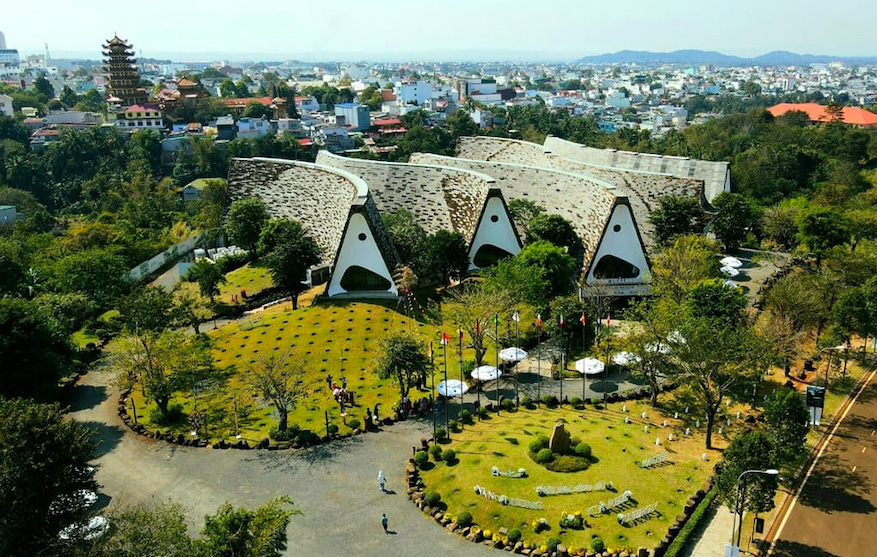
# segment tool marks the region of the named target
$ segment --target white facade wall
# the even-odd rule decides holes
[[[614,209],[597,250],[594,256],[585,281],[587,285],[604,284],[614,286],[619,285],[640,285],[649,283],[651,279],[650,268],[634,225],[632,214],[628,206],[624,205],[617,205]],[[629,263],[640,269],[640,274],[632,278],[608,279],[597,279],[594,275],[594,271],[601,258],[607,255],[612,255]]]
[[[387,292],[393,294],[398,294],[394,281],[368,225],[366,218],[361,213],[353,213],[350,217],[345,234],[341,241],[340,248],[335,264],[331,280],[327,287],[326,293],[329,297],[348,293],[348,291],[341,287],[341,281],[346,271],[353,266],[358,266],[369,270],[387,279],[391,285]]]
[[[497,197],[490,197],[487,201],[483,213],[472,240],[469,252],[469,259],[470,263],[469,270],[473,270],[478,268],[474,263],[475,256],[481,247],[487,245],[492,245],[504,250],[512,255],[518,254],[521,249],[515,230],[501,199]]]
[[[433,88],[431,83],[424,81],[417,81],[413,82],[401,82],[396,93],[398,101],[404,104],[412,104],[421,105],[427,100],[433,98]]]
[[[2,114],[9,117],[13,117],[14,112],[12,98],[9,96],[4,94],[0,94],[0,114]]]

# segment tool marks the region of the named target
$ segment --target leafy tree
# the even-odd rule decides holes
[[[467,272],[469,265],[468,248],[466,240],[460,233],[440,230],[434,234],[427,237],[419,244],[415,267],[419,276],[423,277],[438,278],[442,284],[447,284],[452,276],[462,278]]]
[[[36,303],[21,299],[1,298],[0,303],[0,361],[4,362],[0,369],[0,396],[15,397],[36,397],[41,398],[55,391],[59,378],[64,374],[69,372],[72,358],[72,348],[64,331],[55,320],[49,319]]]
[[[776,205],[763,211],[761,222],[761,230],[764,236],[778,245],[781,249],[790,250],[794,248],[796,244],[798,209],[790,206],[780,205]]]
[[[778,486],[776,476],[761,474],[748,474],[738,481],[742,473],[747,470],[760,470],[776,468],[777,464],[774,459],[772,442],[764,430],[756,430],[743,433],[733,438],[728,448],[724,451],[722,465],[716,481],[719,499],[733,511],[741,504],[745,510],[756,512],[766,512],[774,507],[774,495]],[[738,487],[746,492],[746,498],[738,502]]]
[[[755,211],[747,199],[739,193],[722,192],[713,202],[714,206],[721,211],[711,220],[711,228],[718,239],[724,243],[727,249],[733,250],[739,247],[745,239],[747,232],[756,220]]]
[[[72,108],[78,101],[78,98],[76,94],[69,86],[65,84],[59,96],[59,99],[62,104],[68,108]]]
[[[517,256],[524,266],[533,266],[540,269],[543,277],[547,283],[547,288],[544,298],[549,299],[570,293],[574,290],[577,270],[577,265],[575,259],[568,255],[563,248],[558,247],[546,241],[537,241],[524,248]]]
[[[260,118],[266,118],[270,119],[273,115],[273,112],[270,106],[267,106],[257,101],[249,101],[241,114],[243,117]]]
[[[383,103],[383,97],[380,90],[372,84],[363,90],[360,95],[360,102],[368,106],[370,111],[379,111]]]
[[[54,88],[45,76],[39,76],[33,83],[34,88],[43,103],[55,97]]]
[[[426,239],[427,235],[410,211],[401,209],[396,211],[382,215],[383,224],[402,262],[406,264],[412,263],[416,258],[420,244]]]
[[[22,287],[24,283],[27,270],[20,245],[10,240],[0,238],[0,267],[3,271],[0,275],[0,296],[16,296],[20,294]]]
[[[679,302],[683,301],[688,291],[702,280],[719,277],[718,247],[714,243],[700,236],[678,236],[673,244],[660,253],[655,259],[652,267],[654,291],[658,294]]]
[[[298,513],[285,507],[292,503],[288,497],[278,497],[252,511],[245,508],[236,508],[227,503],[221,506],[214,515],[205,516],[205,525],[202,531],[203,541],[209,555],[213,557],[281,557],[287,549],[287,530],[291,517]]]
[[[129,294],[120,300],[119,307],[119,319],[122,323],[127,334],[139,337],[145,335],[158,335],[169,326],[173,319],[172,311],[174,306],[174,298],[172,293],[159,286],[141,286],[136,288]]]
[[[510,201],[508,204],[508,210],[522,238],[529,238],[528,224],[537,216],[544,213],[544,209],[531,200],[521,198]]]
[[[676,237],[702,233],[705,223],[704,214],[697,199],[693,197],[688,197],[669,195],[658,198],[658,207],[648,215],[648,219],[654,228],[653,236],[658,246],[666,248]]]
[[[220,285],[226,283],[227,279],[222,273],[221,269],[217,264],[206,259],[201,259],[190,266],[186,274],[186,280],[196,282],[198,285],[201,295],[209,298],[211,304],[215,302],[215,298],[220,292]]]
[[[735,326],[742,325],[746,318],[746,309],[749,303],[744,292],[739,288],[725,284],[721,279],[708,279],[697,284],[687,293],[685,303],[690,314],[697,317],[702,317],[714,320],[722,326]]]
[[[464,136],[473,136],[478,134],[479,126],[474,123],[469,113],[459,108],[458,110],[446,118],[445,122],[452,137],[457,138]]]
[[[82,294],[76,293],[41,293],[33,299],[41,311],[66,334],[71,334],[80,328],[84,320],[95,314],[97,305]]]
[[[236,244],[244,246],[252,252],[256,253],[257,244],[262,230],[269,219],[267,207],[260,199],[251,198],[236,201],[232,203],[227,214],[225,227],[231,241]]]
[[[520,258],[515,257],[500,260],[492,267],[484,271],[484,290],[507,293],[512,299],[518,300],[537,308],[545,308],[549,301],[546,297],[548,290],[547,280],[543,275],[542,269],[538,267],[524,264]]]
[[[211,179],[206,181],[205,187],[201,190],[199,198],[197,202],[197,223],[203,228],[210,230],[221,227],[222,214],[229,205],[229,197],[227,184],[224,180],[218,179]]]
[[[273,281],[291,294],[293,310],[297,308],[299,294],[307,288],[304,282],[307,277],[307,270],[321,261],[322,250],[310,233],[297,221],[282,221],[269,237],[274,246],[271,252],[266,255],[265,262],[270,271]]]
[[[234,81],[226,77],[220,84],[219,89],[221,97],[226,98],[232,98],[236,96],[236,91]]]
[[[382,339],[380,345],[380,352],[376,366],[376,371],[381,378],[390,378],[394,380],[399,388],[400,400],[404,400],[415,383],[417,377],[426,373],[430,368],[430,359],[426,356],[423,343],[409,333],[402,332],[400,333],[392,334]]]
[[[766,433],[771,440],[773,461],[779,464],[791,464],[800,456],[806,452],[806,437],[809,431],[809,415],[801,395],[793,389],[784,387],[773,392],[765,404]]]
[[[94,554],[116,557],[209,557],[210,554],[204,544],[192,539],[187,532],[186,517],[183,507],[176,503],[157,503],[153,502],[126,507],[111,516],[112,527],[107,535],[95,542]]]
[[[634,374],[646,380],[650,387],[650,404],[656,407],[660,381],[670,373],[671,359],[660,347],[667,345],[667,338],[673,331],[672,306],[659,299],[639,301],[625,313],[625,319],[637,324],[621,341],[621,348],[636,357],[629,367]]]
[[[848,223],[842,214],[834,209],[818,207],[814,207],[803,212],[799,218],[797,239],[801,243],[806,245],[810,252],[816,256],[818,265],[829,248],[849,242],[851,237]]]
[[[89,516],[89,509],[81,502],[80,490],[97,491],[98,485],[94,478],[94,470],[87,464],[93,459],[96,446],[92,431],[76,421],[66,419],[58,405],[44,405],[21,399],[6,400],[0,397],[0,428],[3,448],[0,452],[0,501],[4,514],[0,522],[0,554],[10,557],[57,554],[57,537],[60,530],[70,524],[84,521]]]
[[[209,318],[211,314],[208,310],[202,298],[183,288],[177,296],[177,303],[175,311],[178,322],[183,325],[192,327],[196,335],[200,334],[200,324]]]
[[[581,242],[571,223],[560,215],[552,214],[539,214],[532,219],[528,224],[528,240],[534,242],[542,240],[547,241],[559,247],[564,248],[571,254],[577,254],[580,250]]]
[[[303,378],[305,374],[303,363],[301,359],[292,358],[290,353],[287,351],[279,355],[272,353],[260,356],[256,363],[248,366],[248,376],[251,388],[276,408],[278,415],[278,431],[286,431],[288,427],[288,414],[306,394]]]

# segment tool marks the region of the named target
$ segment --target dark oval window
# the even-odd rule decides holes
[[[361,241],[365,241],[367,237],[365,233],[361,233],[358,235],[358,239]]]
[[[620,232],[621,228],[621,226],[617,224],[613,227],[614,232]]]
[[[495,223],[498,222],[499,219],[497,215],[492,215],[490,218],[491,222]]]

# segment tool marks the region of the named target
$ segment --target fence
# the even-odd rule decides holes
[[[136,281],[146,277],[157,271],[169,263],[173,263],[183,255],[193,250],[195,246],[204,236],[204,232],[184,240],[184,241],[169,248],[150,259],[131,269],[128,274],[128,278],[133,281]]]

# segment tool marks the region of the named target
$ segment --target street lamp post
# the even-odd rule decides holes
[[[744,471],[739,475],[736,483],[737,495],[735,519],[732,525],[732,530],[731,543],[733,546],[735,539],[735,529],[736,531],[736,547],[739,548],[742,531],[742,525],[744,505],[743,499],[745,498],[746,484],[742,484],[742,478],[747,474],[760,474],[772,476],[777,476],[780,472],[776,469],[758,470],[754,469]],[[739,526],[736,528],[738,522],[737,515],[739,515]]]

